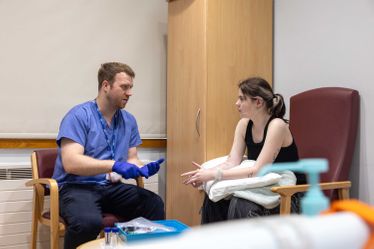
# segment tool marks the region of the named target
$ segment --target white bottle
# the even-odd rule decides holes
[[[111,230],[111,249],[117,249],[119,237],[119,228],[117,227],[112,227]]]
[[[111,228],[109,227],[105,227],[104,230],[104,249],[111,249]]]

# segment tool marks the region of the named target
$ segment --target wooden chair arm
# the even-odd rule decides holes
[[[25,185],[29,187],[33,186],[37,184],[47,185],[52,188],[52,187],[58,187],[57,182],[55,179],[49,178],[39,178],[37,179],[33,179],[26,182]]]
[[[136,181],[137,186],[143,188],[144,188],[144,180],[142,176],[140,176],[135,179]]]
[[[45,185],[49,186],[50,194],[52,199],[52,195],[58,195],[58,185],[56,180],[51,178],[39,178],[37,179],[33,179],[26,182],[25,185],[29,187],[33,186],[37,188],[41,185]],[[44,196],[44,192],[43,190],[43,194]]]
[[[290,213],[291,203],[291,197],[296,193],[302,192],[306,192],[308,189],[310,185],[308,184],[303,184],[305,185],[283,186],[275,187],[271,188],[272,192],[280,194],[281,198],[280,203],[280,213],[281,215]],[[349,181],[342,181],[340,182],[332,182],[320,183],[319,185],[322,190],[328,190],[337,189],[338,191],[338,198],[341,199],[349,199],[349,189],[351,186],[351,182]]]
[[[271,188],[272,192],[273,192],[277,193],[283,196],[289,195],[291,196],[296,193],[301,192],[306,192],[308,189],[310,185],[308,184],[304,184],[302,185],[284,186],[280,186]],[[320,183],[319,185],[322,190],[340,189],[345,188],[350,188],[351,186],[351,182],[349,181],[343,181],[341,182],[334,182]]]
[[[33,186],[35,188],[34,195],[34,199],[37,203],[35,205],[36,210],[37,208],[38,218],[41,223],[47,224],[51,226],[59,227],[59,198],[58,185],[56,179],[46,178],[41,178],[37,179],[33,179],[26,182],[25,185],[29,187]],[[49,186],[50,196],[50,219],[46,219],[42,217],[44,197],[44,188],[40,185],[45,185]]]

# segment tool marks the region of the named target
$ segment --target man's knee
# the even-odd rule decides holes
[[[165,217],[165,213],[164,209],[165,211],[164,203],[160,196],[155,194],[153,197],[153,204],[157,210],[157,211],[162,217],[159,218],[162,219]]]
[[[146,209],[149,210],[149,218],[154,220],[158,220],[165,219],[165,212],[164,203],[160,196],[156,194],[152,193],[153,194],[149,195],[146,201],[145,206]]]
[[[64,244],[64,249],[73,249],[82,244],[91,240],[94,240],[100,232],[102,224],[101,217],[96,218],[91,216],[80,215],[79,217],[75,217],[71,218],[67,224],[67,227],[65,235]]]
[[[159,207],[163,209],[164,207],[164,203],[160,196],[156,194],[153,196],[153,203]]]
[[[86,215],[82,214],[77,217],[73,218],[67,225],[69,231],[76,234],[80,234],[94,238],[98,235],[102,227],[102,216],[97,217],[99,216]]]

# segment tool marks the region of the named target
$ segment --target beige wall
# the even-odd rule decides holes
[[[374,129],[374,116],[373,112],[374,98],[374,2],[365,0],[332,0],[328,1],[320,0],[275,0],[274,63],[274,84],[275,90],[283,94],[288,101],[290,96],[308,89],[325,86],[338,86],[352,88],[358,90],[360,94],[360,113],[359,130],[357,135],[356,152],[354,156],[351,173],[352,187],[351,196],[374,205]]]
[[[166,44],[167,22],[167,2],[163,0],[113,0],[109,1],[95,0],[36,0],[32,1],[14,0],[1,0],[0,5],[0,28],[1,32],[0,79],[1,84],[0,99],[0,138],[52,138],[56,135],[61,118],[72,106],[95,98],[97,93],[97,71],[101,63],[109,61],[121,61],[129,64],[136,72],[134,92],[127,109],[136,116],[142,137],[165,137],[166,121]]]

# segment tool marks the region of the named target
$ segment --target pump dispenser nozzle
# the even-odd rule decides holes
[[[270,172],[279,172],[283,171],[288,170],[305,173],[307,175],[307,179],[310,186],[306,194],[301,201],[301,208],[303,214],[311,216],[319,214],[321,211],[326,210],[329,206],[329,202],[328,198],[324,195],[319,186],[319,174],[328,170],[328,161],[325,159],[303,159],[296,162],[282,163],[277,163],[266,165],[259,171],[258,176],[264,175]]]

